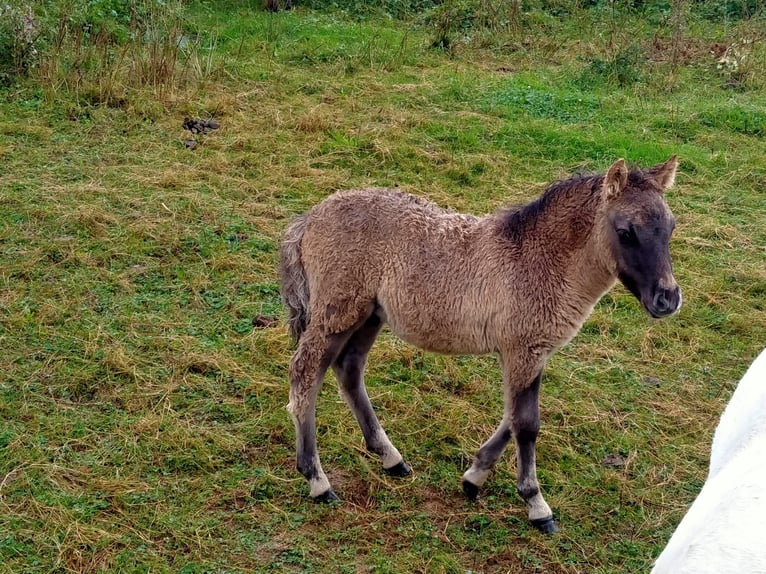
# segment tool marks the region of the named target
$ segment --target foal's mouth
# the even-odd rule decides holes
[[[655,288],[652,296],[647,298],[641,297],[642,304],[647,312],[652,318],[659,319],[666,318],[678,313],[682,305],[682,296],[680,287],[676,286],[671,289]]]
[[[677,283],[673,280],[670,288],[661,287],[659,282],[655,283],[652,287],[646,287],[641,285],[628,274],[620,273],[619,278],[623,284],[640,302],[646,311],[652,318],[659,319],[665,318],[673,315],[680,310],[682,303],[682,297],[680,288]]]

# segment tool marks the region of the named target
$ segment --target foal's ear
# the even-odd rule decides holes
[[[628,172],[625,160],[620,158],[610,167],[605,176],[602,188],[602,192],[607,200],[616,198],[620,195],[627,184]]]
[[[676,172],[679,163],[676,155],[674,155],[665,162],[657,165],[651,168],[646,172],[648,176],[654,180],[663,192],[673,186],[675,180]]]

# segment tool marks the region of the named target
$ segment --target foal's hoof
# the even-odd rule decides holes
[[[412,473],[412,468],[403,460],[397,464],[392,467],[383,469],[385,473],[389,475],[389,476],[402,478],[408,476]]]
[[[558,528],[554,520],[553,516],[549,516],[549,517],[531,520],[531,524],[540,531],[545,534],[553,534],[558,532]]]
[[[331,488],[321,494],[313,498],[313,502],[318,503],[329,503],[341,500],[340,499]]]
[[[463,480],[462,483],[463,492],[466,499],[472,502],[476,502],[478,497],[479,487],[467,480]]]

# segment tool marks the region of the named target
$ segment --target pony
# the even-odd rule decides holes
[[[372,408],[362,377],[368,354],[384,323],[402,340],[428,351],[449,354],[497,354],[502,368],[505,411],[495,432],[479,449],[461,484],[466,498],[473,500],[510,440],[515,439],[517,462],[517,489],[528,508],[529,520],[546,534],[557,530],[551,510],[541,494],[536,471],[535,446],[539,430],[538,398],[543,368],[551,355],[575,336],[597,302],[619,279],[653,318],[668,317],[679,310],[683,298],[672,271],[669,241],[676,222],[662,195],[674,183],[678,162],[675,156],[649,169],[629,169],[621,158],[603,174],[575,177],[550,185],[539,198],[525,206],[507,208],[483,217],[446,211],[426,200],[396,190],[376,188],[336,192],[293,221],[287,228],[280,248],[279,271],[282,297],[289,312],[288,327],[298,346],[289,364],[289,410],[296,428],[296,467],[309,482],[311,498],[320,503],[338,499],[321,465],[317,449],[315,407],[326,369],[333,367],[341,393],[361,427],[367,449],[381,458],[383,468],[390,476],[408,476],[412,470],[384,432]]]
[[[711,450],[709,473],[704,486],[682,520],[655,564],[651,574],[705,574],[766,572],[766,548],[762,542],[766,528],[766,349],[764,349],[744,374],[723,413],[715,432]]]

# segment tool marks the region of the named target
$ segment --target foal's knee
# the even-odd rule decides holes
[[[524,501],[528,501],[539,494],[540,494],[540,489],[538,484],[525,482],[517,485],[517,491],[520,496]]]
[[[539,424],[527,426],[518,425],[514,425],[513,433],[516,439],[517,443],[522,444],[535,443],[539,432]]]

